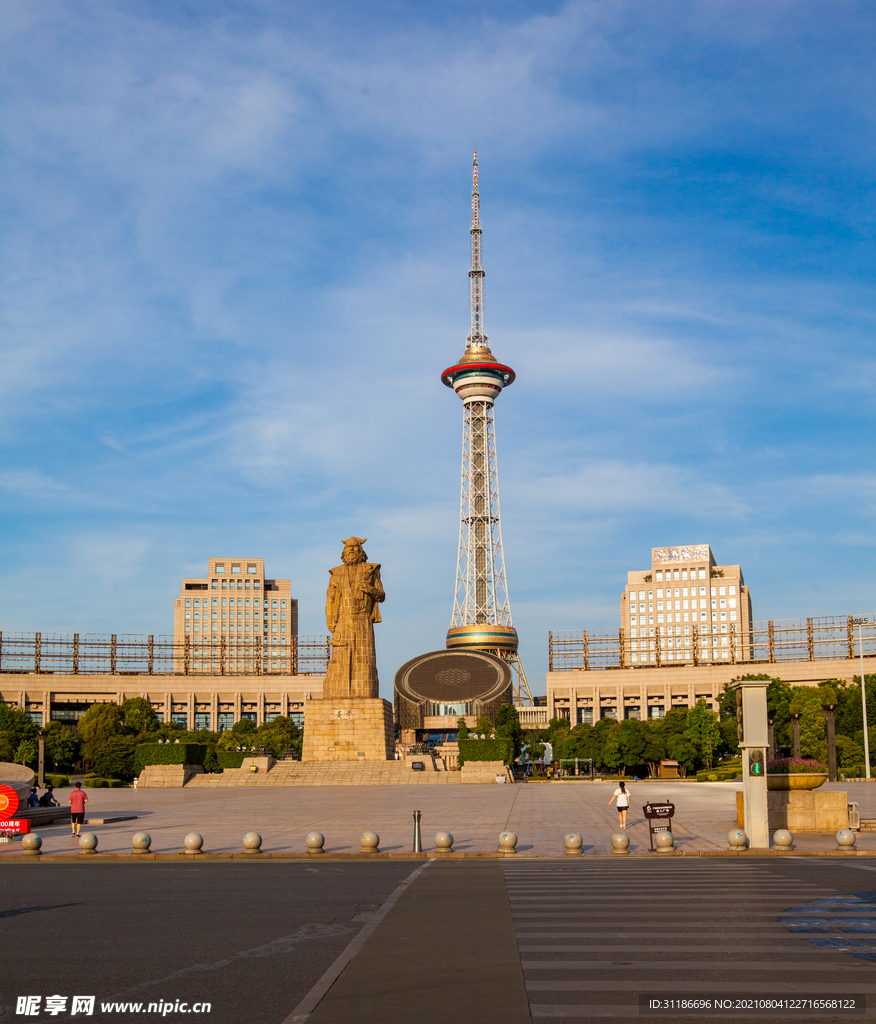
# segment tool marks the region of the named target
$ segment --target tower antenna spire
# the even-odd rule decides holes
[[[497,458],[493,403],[503,389],[514,382],[515,372],[492,355],[483,323],[483,270],[481,262],[481,231],[479,212],[478,165],[476,150],[473,158],[470,286],[471,326],[464,353],[458,363],[442,372],[442,383],[454,389],[464,404],[459,546],[454,607],[445,646],[450,649],[477,649],[491,652],[506,661],[517,676],[516,701],[533,703],[517,651],[518,637],[513,624],[507,588],[500,516]]]
[[[489,339],[484,329],[484,280],[485,274],[481,261],[481,230],[479,216],[479,199],[477,150],[473,157],[472,190],[471,254],[470,285],[471,329],[466,341],[466,352],[490,353]]]

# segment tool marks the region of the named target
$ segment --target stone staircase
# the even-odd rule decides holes
[[[252,771],[246,765],[240,769],[226,769],[223,773],[195,775],[186,784],[186,788],[289,786],[338,786],[495,784],[497,776],[502,775],[512,781],[503,765],[496,766],[491,762],[467,766],[458,771],[435,770],[433,765],[422,771],[414,771],[406,761],[368,762],[308,762],[280,761],[266,770]]]

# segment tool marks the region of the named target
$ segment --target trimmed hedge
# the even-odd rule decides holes
[[[148,743],[150,744],[137,744],[134,762],[134,775],[139,775],[145,766],[150,765],[184,764],[203,765],[209,748],[206,744],[170,744]]]
[[[231,769],[241,768],[243,759],[250,754],[240,751],[232,751],[216,750],[216,759],[220,770]]]
[[[736,768],[730,769],[719,769],[705,770],[697,773],[696,777],[698,782],[732,781],[738,777],[741,773],[741,769]]]
[[[115,779],[105,779],[97,777],[86,777],[83,781],[83,789],[94,788],[120,788],[126,785],[122,781]]]
[[[67,788],[70,784],[70,779],[68,775],[62,774],[46,774],[45,777],[46,786],[50,785],[54,788]]]
[[[502,761],[506,764],[510,764],[513,759],[513,744],[509,740],[497,737],[496,739],[458,739],[460,768],[467,762],[489,761]]]

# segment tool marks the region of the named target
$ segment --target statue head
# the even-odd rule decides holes
[[[366,561],[367,557],[362,546],[367,540],[367,538],[360,538],[353,536],[343,541],[344,547],[342,557],[342,562],[346,565],[352,565],[361,563]]]

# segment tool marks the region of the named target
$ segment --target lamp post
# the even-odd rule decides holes
[[[45,788],[45,755],[46,729],[42,726],[38,731],[38,774],[37,783],[39,788]]]
[[[791,713],[791,717],[793,724],[793,754],[794,758],[799,760],[802,756],[801,751],[800,728],[801,713]]]
[[[866,776],[867,780],[871,778],[871,768],[869,746],[866,694],[865,676],[864,671],[864,655],[862,631],[862,626],[869,621],[866,617],[852,618],[852,623],[858,626],[859,649],[861,664],[861,679],[864,745]]]
[[[829,781],[833,782],[837,781],[837,769],[834,714],[837,706],[835,703],[822,704],[826,719],[827,731],[829,775]]]

